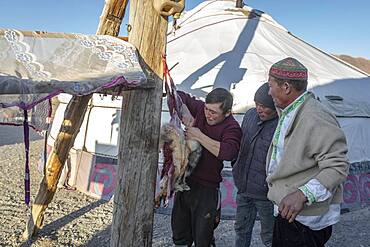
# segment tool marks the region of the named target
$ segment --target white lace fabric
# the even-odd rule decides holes
[[[134,46],[120,39],[110,36],[55,33],[32,32],[13,30],[0,30],[0,122],[6,118],[11,122],[10,113],[14,106],[24,109],[30,109],[38,103],[62,92],[74,95],[85,95],[100,91],[102,89],[121,85],[125,88],[135,87],[146,83],[146,78],[139,64],[136,50]],[[3,113],[7,107],[7,115]]]

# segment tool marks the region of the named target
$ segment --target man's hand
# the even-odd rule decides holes
[[[194,119],[190,114],[188,115],[184,115],[181,120],[183,124],[187,127],[192,127],[194,123]]]
[[[185,130],[185,136],[187,140],[195,140],[199,142],[202,146],[202,147],[206,149],[215,156],[218,157],[220,150],[220,142],[217,141],[212,139],[203,133],[202,133],[200,129],[196,127],[187,127]]]
[[[291,193],[284,197],[281,201],[278,209],[280,214],[282,218],[289,220],[289,223],[292,223],[298,214],[303,208],[306,201],[307,203],[307,199],[305,196],[302,191],[298,190],[296,191]]]
[[[199,128],[193,127],[187,127],[185,133],[186,139],[191,140],[196,140],[200,142],[200,139],[202,135],[204,135],[200,130]]]
[[[194,123],[194,119],[190,112],[185,104],[183,104],[181,108],[181,120],[183,124],[187,127],[192,127]]]

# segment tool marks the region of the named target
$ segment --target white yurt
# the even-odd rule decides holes
[[[184,13],[174,26],[170,23],[167,44],[167,62],[170,67],[177,64],[170,72],[179,89],[203,98],[212,88],[221,87],[230,89],[234,96],[234,113],[240,122],[245,111],[254,105],[253,98],[256,89],[268,79],[267,72],[272,64],[286,57],[294,57],[305,65],[309,72],[309,89],[328,107],[335,113],[347,137],[349,149],[348,157],[351,163],[350,174],[344,185],[344,198],[343,209],[353,210],[370,204],[370,79],[369,75],[296,37],[266,13],[248,6],[236,9],[234,0],[211,0],[203,2],[190,11]],[[113,195],[116,179],[120,110],[122,98],[113,99],[94,95],[69,159],[71,169],[68,184],[88,194],[99,198],[110,199]],[[226,164],[223,172],[222,193],[222,209],[224,217],[233,217],[236,207],[235,200],[236,192],[232,179],[230,166]],[[48,141],[49,146],[53,145],[63,118],[63,113],[69,98],[63,95],[59,97],[60,102]],[[169,117],[163,103],[162,122],[167,122]],[[162,212],[169,212],[170,208],[166,208]]]

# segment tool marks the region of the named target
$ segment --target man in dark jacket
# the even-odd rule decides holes
[[[242,127],[243,135],[238,158],[233,167],[233,178],[238,191],[236,200],[237,204],[236,220],[235,225],[236,236],[235,247],[246,247],[250,246],[252,232],[257,212],[258,212],[261,222],[261,238],[265,246],[271,246],[272,240],[274,222],[273,209],[273,205],[267,198],[268,187],[266,183],[266,155],[274,133],[278,120],[277,114],[272,97],[268,95],[269,87],[267,82],[256,91],[254,99],[256,107],[247,111],[243,119]]]
[[[196,247],[210,247],[212,243],[214,229],[218,212],[219,196],[219,185],[222,180],[221,174],[224,159],[230,161],[236,158],[238,154],[242,132],[238,123],[234,118],[231,112],[233,101],[232,95],[226,89],[216,88],[209,93],[206,97],[206,101],[204,102],[180,91],[178,93],[189,112],[189,119],[182,118],[183,123],[186,125],[186,138],[198,141],[203,147],[201,156],[198,163],[187,180],[187,183],[190,187],[190,191],[176,192],[173,206],[171,222],[173,236],[173,240],[176,246],[192,246],[193,241]]]

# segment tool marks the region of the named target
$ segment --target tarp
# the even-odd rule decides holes
[[[85,95],[121,85],[124,88],[136,87],[146,82],[146,78],[139,64],[136,50],[134,46],[120,39],[110,36],[55,33],[32,32],[13,30],[0,30],[0,122],[11,121],[18,122],[20,118],[16,107],[29,110],[39,103],[62,92],[74,95]],[[9,108],[5,110],[1,108]]]

